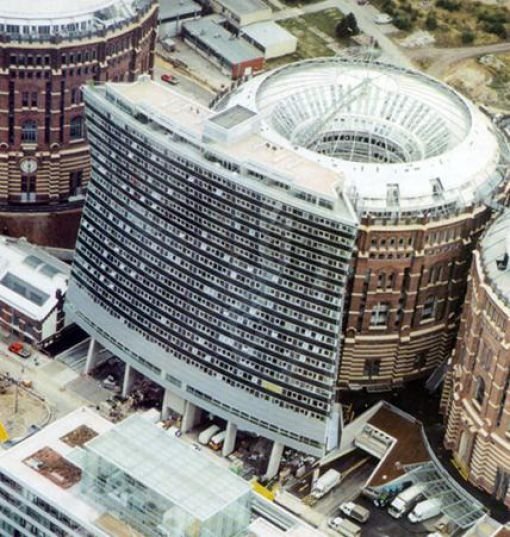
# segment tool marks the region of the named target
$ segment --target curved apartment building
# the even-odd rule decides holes
[[[490,225],[473,257],[471,279],[452,365],[452,389],[447,410],[447,430],[445,438],[445,446],[453,451],[454,457],[461,472],[470,481],[510,507],[510,386],[510,213],[506,212]]]
[[[77,323],[101,344],[132,367],[167,388],[165,400],[178,409],[190,404],[227,419],[230,426],[258,433],[283,444],[318,456],[337,446],[342,419],[335,398],[341,339],[340,329],[348,271],[355,240],[357,222],[349,202],[342,196],[342,176],[267,140],[260,130],[260,118],[251,110],[237,105],[216,113],[144,77],[134,84],[114,84],[84,89],[92,158],[92,176],[80,230],[68,296],[70,312]]]
[[[260,113],[265,136],[306,158],[345,175],[344,192],[351,201],[360,222],[349,290],[339,382],[341,389],[389,390],[428,373],[449,356],[455,341],[472,251],[491,211],[485,204],[502,193],[505,172],[499,134],[489,120],[470,102],[447,86],[421,73],[383,64],[370,64],[328,58],[297,63],[254,78],[221,100],[217,107],[240,104]]]
[[[0,9],[0,45],[2,70],[0,77],[0,233],[27,237],[33,242],[71,248],[75,244],[83,200],[90,173],[89,149],[86,139],[84,109],[81,87],[88,82],[135,80],[140,74],[152,71],[157,19],[157,2],[150,0],[72,0],[68,2],[17,0],[3,3]]]

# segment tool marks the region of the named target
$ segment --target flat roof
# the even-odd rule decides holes
[[[39,32],[39,26],[46,27],[45,32],[37,34],[47,38],[51,35],[83,32],[84,33],[126,20],[131,19],[141,9],[150,3],[150,0],[70,0],[18,0],[13,2],[6,1],[0,2],[0,24],[19,27],[17,31],[5,29],[8,33],[15,33],[29,37],[34,35],[33,25],[37,28],[34,32]],[[66,26],[71,25],[72,31]]]
[[[322,166],[312,159],[307,158],[287,147],[268,141],[261,130],[247,135],[243,138],[227,145],[219,143],[209,144],[204,143],[204,147],[208,146],[222,152],[230,158],[239,160],[266,169],[266,173],[274,176],[278,175],[290,184],[327,197],[342,205],[339,210],[348,212],[350,218],[354,218],[352,211],[338,191],[341,191],[344,180],[343,174],[332,169]],[[123,83],[108,83],[104,86],[107,96],[119,99],[147,115],[154,122],[172,130],[176,130],[201,143],[206,122],[218,113],[177,92],[172,88],[153,81],[148,77],[141,77],[137,82],[129,84]],[[101,92],[103,88],[86,88],[84,91]]]
[[[46,252],[42,249],[29,243],[23,239],[13,239],[0,236],[0,300],[23,313],[32,319],[41,320],[45,318],[57,304],[57,292],[66,293],[70,270],[69,266]]]
[[[245,15],[258,12],[264,10],[272,10],[263,0],[216,0],[216,2],[224,7],[230,11],[241,15]]]
[[[227,129],[237,125],[255,116],[256,113],[240,105],[235,105],[211,117],[210,121],[219,125]]]
[[[248,537],[325,537],[324,533],[320,531],[303,524],[299,524],[289,529],[285,530],[281,529],[263,518],[256,518],[250,525],[248,529]]]
[[[265,48],[278,43],[292,41],[297,43],[297,38],[291,33],[280,25],[273,21],[263,21],[250,24],[242,27],[241,33],[246,35],[260,45]]]
[[[183,26],[188,33],[231,64],[234,65],[264,57],[263,53],[242,39],[229,32],[220,24],[217,16],[213,15],[207,17],[183,23]]]
[[[30,467],[24,461],[42,448],[48,447],[65,458],[69,457],[75,448],[63,441],[63,437],[84,424],[99,434],[103,433],[112,428],[113,424],[86,407],[82,407],[49,424],[41,430],[14,446],[0,453],[0,469],[10,475],[18,482],[52,504],[58,506],[60,510],[81,521],[90,527],[102,513],[99,508],[85,501],[80,492],[80,484],[76,483],[70,488],[63,488],[43,475],[35,468]],[[117,535],[114,533],[99,532],[94,525],[94,532],[100,536]]]
[[[395,442],[384,456],[381,463],[371,477],[368,485],[375,487],[383,485],[405,474],[404,465],[426,462],[431,459],[422,436],[422,426],[420,422],[390,406],[383,404],[377,412],[369,419],[367,423],[395,439]]]
[[[471,102],[447,85],[420,72],[382,63],[327,57],[300,61],[254,77],[222,99],[221,104],[241,104],[260,113],[267,137],[282,145],[286,145],[326,166],[335,167],[345,172],[347,190],[359,214],[416,216],[436,212],[453,214],[458,209],[486,201],[503,180],[501,138],[492,122]]]
[[[172,19],[178,17],[202,12],[202,6],[194,0],[159,0],[159,8],[158,17],[159,21],[163,22],[167,19]]]
[[[103,434],[89,441],[86,446],[87,451],[92,452],[119,468],[133,478],[193,515],[197,519],[204,521],[220,511],[236,500],[249,494],[251,489],[249,483],[213,461],[194,451],[192,447],[173,437],[136,413]]]

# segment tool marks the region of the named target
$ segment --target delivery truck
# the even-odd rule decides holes
[[[200,433],[198,437],[198,442],[203,445],[207,445],[215,434],[216,434],[220,431],[220,427],[214,424],[209,426]]]
[[[333,517],[328,522],[329,527],[330,527],[336,531],[341,535],[345,537],[359,537],[361,534],[361,528],[354,523],[344,518],[340,517]]]
[[[339,484],[341,480],[341,473],[333,469],[329,469],[321,476],[320,476],[312,487],[311,496],[316,499],[320,499]]]

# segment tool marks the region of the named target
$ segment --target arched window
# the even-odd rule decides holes
[[[483,378],[481,377],[477,377],[475,384],[475,400],[482,406],[485,394],[485,382]]]
[[[73,140],[80,139],[84,137],[84,124],[82,116],[76,116],[71,119],[70,126],[70,138]]]
[[[22,123],[22,133],[21,138],[23,142],[37,142],[37,124],[35,120],[28,120]]]

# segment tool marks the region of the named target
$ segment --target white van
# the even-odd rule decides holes
[[[218,433],[220,431],[220,427],[217,425],[213,424],[208,427],[201,432],[198,437],[198,442],[203,445],[207,445],[214,435]]]
[[[388,513],[394,518],[398,519],[407,511],[411,508],[414,502],[421,498],[425,488],[424,484],[419,483],[411,486],[398,494],[391,503],[388,509]]]
[[[409,521],[413,523],[421,522],[433,518],[437,516],[441,513],[441,500],[437,498],[433,498],[421,502],[416,505],[413,510],[408,516]]]

